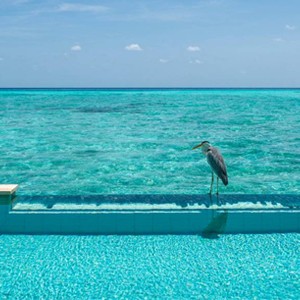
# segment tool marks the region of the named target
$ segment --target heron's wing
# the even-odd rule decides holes
[[[215,173],[222,181],[226,186],[228,183],[228,179],[226,167],[224,160],[221,154],[216,148],[212,147],[211,146],[208,150],[207,155],[207,160],[212,169]]]

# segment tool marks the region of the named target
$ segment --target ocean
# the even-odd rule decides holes
[[[205,139],[221,151],[226,162],[229,180],[227,188],[220,183],[220,193],[253,194],[298,194],[300,190],[300,89],[0,89],[0,164],[1,176],[0,183],[20,183],[19,194],[30,195],[82,195],[105,194],[201,194],[209,192],[211,172],[205,158],[200,151],[191,149]]]

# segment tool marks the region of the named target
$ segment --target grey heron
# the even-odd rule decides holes
[[[214,172],[217,176],[217,196],[218,194],[218,184],[219,178],[220,178],[225,186],[228,184],[228,179],[226,167],[224,160],[221,154],[218,149],[214,147],[207,141],[203,141],[203,142],[196,146],[191,149],[193,150],[201,147],[202,153],[207,156],[207,161],[211,168],[212,172],[212,176],[210,190],[210,194],[212,194],[212,191],[214,179]]]

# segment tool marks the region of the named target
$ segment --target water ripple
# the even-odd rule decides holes
[[[17,182],[21,184],[21,192],[25,194],[65,194],[124,193],[128,194],[141,193],[206,193],[210,182],[210,170],[200,152],[190,150],[194,145],[203,140],[208,140],[221,149],[227,163],[230,183],[226,188],[222,186],[222,192],[233,193],[299,193],[300,185],[300,137],[300,95],[298,90],[246,90],[122,91],[42,91],[10,92],[0,91],[1,114],[0,123],[1,136],[0,148],[1,183]]]

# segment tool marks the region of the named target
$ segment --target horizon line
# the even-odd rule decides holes
[[[39,90],[54,89],[58,90],[69,89],[71,90],[82,89],[107,90],[126,90],[124,89],[131,90],[141,89],[145,90],[150,89],[155,90],[177,90],[182,89],[193,90],[197,89],[201,90],[214,89],[300,89],[300,85],[299,87],[69,87],[65,86],[67,87],[0,87],[0,90],[9,90],[16,89],[16,90],[20,89],[21,90],[28,89],[34,90],[32,89]]]

